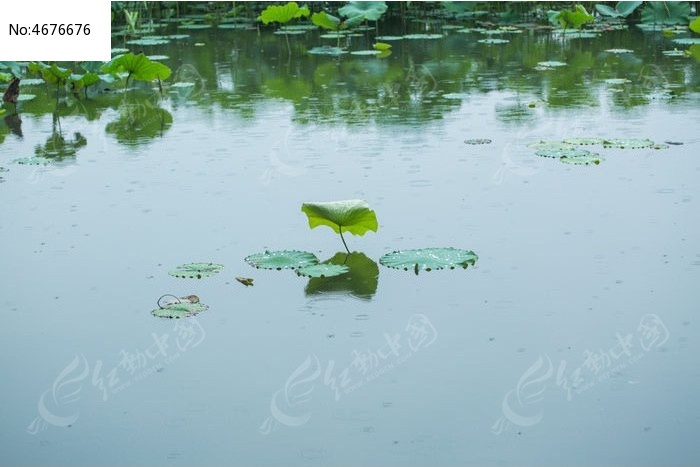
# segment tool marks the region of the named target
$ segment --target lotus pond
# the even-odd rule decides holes
[[[349,25],[357,13],[318,3],[286,25],[263,25],[252,10],[214,16],[192,5],[168,16],[114,23],[113,64],[16,64],[0,67],[6,78],[21,75],[19,99],[0,110],[0,244],[2,404],[2,464],[237,465],[565,465],[634,464],[691,465],[700,459],[695,432],[700,419],[698,313],[700,301],[700,106],[698,38],[684,23],[638,28],[648,9],[626,24],[612,5],[579,29],[553,29],[542,14],[419,7],[412,2]],[[89,66],[100,79],[88,84]]]

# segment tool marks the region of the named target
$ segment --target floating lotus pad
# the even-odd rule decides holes
[[[273,34],[278,35],[302,35],[307,33],[309,31],[303,30],[278,30],[273,32]]]
[[[646,148],[654,145],[654,142],[648,139],[607,139],[603,141],[603,146],[607,148],[632,149]]]
[[[127,41],[127,44],[146,46],[162,45],[167,44],[171,41],[165,38],[159,37],[155,37],[153,38],[144,38]]]
[[[403,36],[403,39],[415,40],[428,39],[440,39],[444,37],[444,35],[442,34],[409,34]],[[382,39],[383,40],[388,40],[385,35]]]
[[[465,142],[463,143],[470,145],[478,145],[489,144],[493,141],[489,139],[468,139],[463,141]]]
[[[51,164],[54,160],[41,156],[35,156],[33,157],[17,158],[12,161],[13,163],[23,165],[46,165]]]
[[[112,48],[111,50],[111,54],[114,55],[120,55],[129,52],[129,49],[125,48]]]
[[[33,100],[36,96],[37,95],[24,93],[18,96],[17,99],[18,102],[27,101]]]
[[[573,158],[578,157],[587,156],[591,155],[590,151],[583,149],[572,147],[567,148],[551,149],[546,149],[538,150],[535,154],[540,157],[557,158],[566,157]]]
[[[353,55],[368,56],[375,56],[380,54],[383,52],[380,50],[357,50],[359,51],[355,51],[349,52]]]
[[[307,277],[316,278],[332,277],[341,275],[349,271],[349,266],[333,264],[316,264],[297,269],[296,271],[298,275]]]
[[[349,52],[341,48],[335,47],[321,46],[323,47],[315,47],[307,51],[309,54],[318,55],[325,55],[336,56],[348,53]]]
[[[319,259],[313,254],[305,251],[289,250],[283,250],[281,251],[266,251],[263,253],[257,253],[246,257],[244,260],[253,267],[272,270],[291,269],[297,269],[319,264]]]
[[[672,49],[674,50],[668,50],[662,51],[662,54],[666,56],[675,57],[686,57],[686,55],[685,51],[676,49]],[[24,80],[23,83],[24,85]]]
[[[45,84],[45,80],[44,80],[40,78],[31,78],[27,79],[22,79],[21,82],[21,86],[27,86],[40,85]]]
[[[563,140],[564,143],[572,145],[593,145],[602,144],[604,140],[600,138],[588,138],[585,137],[581,138],[568,138]]]
[[[392,36],[387,35],[383,36],[376,36],[375,38],[376,40],[387,41],[394,41],[403,40],[404,38],[404,36]]]
[[[673,39],[673,42],[677,44],[684,45],[691,45],[700,44],[700,38],[696,37],[692,38],[683,38]]]
[[[617,48],[611,48],[613,49],[608,49],[604,51],[606,52],[616,54],[620,54],[633,53],[634,51],[629,49]]]
[[[611,85],[619,85],[626,84],[631,82],[632,81],[624,78],[610,78],[612,79],[608,79],[604,80],[605,83]]]
[[[419,270],[429,271],[433,269],[441,269],[448,268],[453,269],[457,267],[466,268],[470,264],[474,264],[479,257],[473,251],[451,248],[427,248],[420,249],[396,251],[384,255],[379,259],[380,264],[390,268],[408,270],[414,270],[417,274]]]
[[[168,274],[175,277],[184,278],[195,278],[200,279],[203,277],[207,277],[219,273],[224,266],[220,264],[212,263],[190,263],[179,266],[174,270],[169,272]]]
[[[163,36],[163,37],[174,40],[180,40],[185,39],[190,37],[190,35],[188,34],[175,34],[171,35]]]
[[[152,311],[153,316],[165,318],[170,318],[179,319],[193,316],[208,309],[209,307],[200,303],[194,303],[186,301],[178,303],[171,303],[166,305],[161,308]]]
[[[597,154],[591,154],[589,155],[580,156],[572,157],[562,156],[559,160],[563,163],[577,165],[597,165],[605,159]]]
[[[548,68],[553,68],[558,67],[567,66],[567,63],[558,61],[541,61],[543,62],[538,62],[537,66]]]
[[[148,59],[154,61],[164,60],[168,60],[170,57],[166,55],[151,55],[147,56]]]
[[[206,24],[190,24],[188,25],[179,25],[180,30],[181,29],[194,30],[199,30],[208,29],[212,28],[212,25]]]

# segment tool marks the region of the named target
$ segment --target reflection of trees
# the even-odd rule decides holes
[[[116,120],[107,124],[105,130],[109,134],[113,135],[119,143],[130,145],[138,145],[147,143],[155,138],[160,137],[169,129],[173,121],[172,115],[166,110],[160,107],[154,98],[137,95],[125,96],[118,108],[119,116]]]

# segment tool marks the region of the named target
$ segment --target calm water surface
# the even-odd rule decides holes
[[[0,455],[3,464],[343,465],[694,464],[700,459],[697,431],[700,415],[697,316],[700,300],[700,193],[698,61],[661,54],[674,46],[670,39],[636,30],[607,32],[595,39],[559,39],[544,31],[510,34],[510,44],[478,44],[483,34],[449,31],[439,40],[396,40],[389,58],[307,56],[305,48],[336,41],[319,38],[317,31],[290,37],[291,57],[281,36],[254,30],[184,30],[189,36],[166,45],[141,47],[147,54],[163,54],[174,72],[162,97],[148,87],[59,99],[40,85],[22,87],[38,97],[20,105],[20,118],[6,115],[0,125],[0,166],[8,168],[0,185],[1,391]],[[379,218],[379,232],[347,239],[359,273],[351,279],[307,280],[288,272],[254,270],[241,259],[264,249],[307,249],[325,261],[344,249],[330,229],[310,229],[300,206],[305,200],[367,199]],[[685,143],[660,149],[594,149],[606,158],[597,166],[575,166],[536,156],[527,143],[570,137],[640,138]],[[378,257],[394,249],[449,246],[475,250],[480,257],[474,269],[415,274],[377,266]],[[195,318],[176,321],[151,317],[158,296],[196,294],[211,308]],[[200,280],[175,279],[166,272],[193,260],[224,263],[221,274]],[[19,166],[11,160],[49,152],[57,161],[49,166]],[[351,37],[351,50],[367,49],[369,37]],[[535,69],[542,60],[567,62],[556,70]],[[243,287],[234,276],[254,277],[255,287]],[[472,138],[489,138],[492,144],[466,145]],[[611,48],[628,48],[632,53],[604,52]]]

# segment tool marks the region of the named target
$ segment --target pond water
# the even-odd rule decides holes
[[[337,42],[314,31],[286,38],[256,29],[180,29],[170,24],[163,34],[189,34],[164,45],[125,45],[157,56],[174,71],[162,90],[137,84],[130,90],[63,96],[41,85],[21,88],[37,96],[0,122],[1,197],[0,238],[3,325],[0,329],[3,404],[0,443],[3,464],[369,465],[692,464],[700,458],[695,435],[700,416],[697,315],[700,302],[699,63],[692,57],[663,55],[679,45],[658,33],[637,30],[607,31],[594,38],[565,38],[532,29],[497,36],[511,41],[497,45],[477,41],[490,36],[423,23],[385,24],[381,34],[440,33],[440,39],[384,40],[394,45],[389,57],[306,55],[306,48]],[[290,271],[253,270],[242,258],[265,250],[298,249],[343,262],[341,239],[328,228],[309,229],[302,202],[364,198],[376,212],[380,228],[361,237],[346,235],[356,273],[331,279],[304,279]],[[474,268],[415,273],[378,266],[378,258],[392,250],[444,246],[473,250],[480,256]],[[568,138],[648,139],[668,147],[627,149],[581,146],[604,157],[595,165],[573,165],[537,155],[530,143]],[[150,314],[161,294],[196,295],[210,308],[195,317],[178,320],[158,319]],[[221,273],[200,280],[172,278],[167,272],[189,261],[223,263]],[[373,30],[341,41],[352,50],[371,49]],[[47,154],[54,162],[44,166],[13,164],[13,159]],[[235,276],[253,277],[255,286],[245,287]],[[470,139],[489,139],[488,144],[464,144]]]

